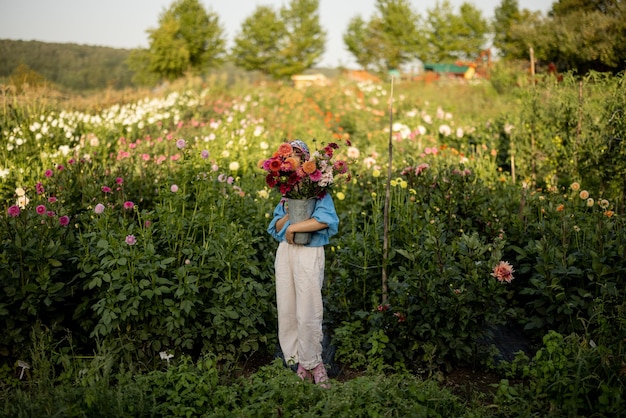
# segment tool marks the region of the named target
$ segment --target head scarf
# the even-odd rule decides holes
[[[310,158],[310,152],[308,147],[305,142],[302,141],[298,139],[297,139],[295,140],[294,140],[289,143],[292,147],[292,148],[296,148],[303,152],[307,160],[311,159]]]

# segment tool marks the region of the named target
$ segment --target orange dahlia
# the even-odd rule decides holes
[[[295,170],[300,164],[300,160],[293,157],[289,157],[285,159],[285,163],[286,163],[290,164],[292,169]]]
[[[279,159],[275,159],[270,161],[269,167],[271,171],[275,171],[276,172],[280,170],[282,164],[280,160]]]
[[[290,144],[288,143],[284,143],[280,145],[277,152],[278,152],[278,155],[286,157],[291,155],[292,151],[292,148]]]
[[[310,174],[314,173],[317,169],[317,167],[315,161],[313,161],[309,160],[309,161],[304,162],[302,166],[303,170],[306,174]]]

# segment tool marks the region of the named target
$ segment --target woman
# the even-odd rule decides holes
[[[339,221],[331,195],[327,193],[323,197],[316,200],[315,207],[311,218],[294,224],[290,223],[287,211],[288,200],[283,198],[276,207],[268,231],[279,243],[276,255],[275,267],[279,341],[285,360],[289,363],[298,363],[297,374],[301,379],[312,380],[323,387],[328,387],[328,378],[322,359],[322,333],[323,311],[322,291],[325,261],[324,246],[329,243],[330,238],[337,233]],[[310,158],[309,149],[303,141],[295,140],[289,143],[292,147],[292,156],[305,161]],[[294,235],[298,232],[312,232],[311,242],[304,245],[294,244]]]

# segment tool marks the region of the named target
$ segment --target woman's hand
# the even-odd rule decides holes
[[[310,218],[310,219],[294,224],[290,224],[287,228],[285,232],[285,237],[286,241],[290,244],[294,244],[294,237],[295,233],[300,232],[313,232],[321,230],[327,228],[328,226],[327,224],[318,222],[315,218]]]
[[[286,241],[290,244],[294,244],[294,238],[295,234],[292,230],[291,227],[288,227],[286,231],[285,236]]]
[[[288,221],[289,217],[287,213],[283,218],[279,219],[276,223],[276,229],[277,231],[281,231],[287,221]]]

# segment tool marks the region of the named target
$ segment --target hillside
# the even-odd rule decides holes
[[[27,80],[29,84],[50,83],[60,88],[76,92],[91,92],[109,88],[119,90],[130,87],[137,87],[133,82],[133,72],[126,64],[132,50],[67,43],[49,43],[37,41],[28,41],[0,39],[0,84],[13,77],[12,84],[20,84]],[[227,61],[222,67],[208,71],[207,74],[221,73],[227,75],[227,82],[231,83],[237,79],[246,78],[250,80],[263,79],[267,77],[257,72],[248,72]],[[303,73],[321,73],[330,78],[337,76],[341,70],[329,68],[316,68],[307,70]]]
[[[36,41],[7,40],[3,38],[0,42],[0,79],[13,75],[19,66],[22,73],[26,68],[38,74],[47,81],[59,86],[75,91],[82,91],[95,90],[110,87],[117,89],[132,86],[132,72],[125,64],[132,50],[118,49],[107,47],[82,45],[67,43],[48,43]]]

